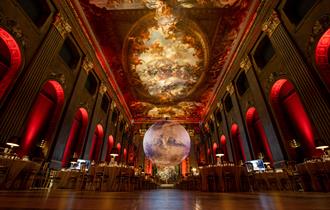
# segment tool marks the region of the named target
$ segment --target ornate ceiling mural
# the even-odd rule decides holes
[[[216,85],[223,77],[225,64],[228,60],[230,52],[240,39],[239,35],[246,26],[246,19],[254,14],[250,11],[251,1],[245,0],[215,0],[211,1],[199,0],[173,0],[169,1],[155,0],[79,0],[80,4],[107,61],[133,118],[134,122],[148,122],[161,120],[165,118],[178,121],[191,122],[200,122],[206,114],[208,104],[217,89]]]
[[[89,0],[90,4],[96,5],[97,6],[101,8],[104,8],[108,10],[132,9],[142,9],[146,7],[149,8],[154,9],[158,7],[165,1],[159,0]],[[242,0],[174,0],[170,1],[167,1],[170,5],[178,7],[187,8],[206,8],[210,7],[223,8],[232,6],[237,5],[239,5]]]
[[[173,104],[172,102],[183,100],[189,96],[194,90],[197,84],[203,77],[207,64],[208,54],[206,42],[197,26],[190,22],[182,20],[176,20],[179,22],[173,23],[169,21],[169,26],[163,23],[167,21],[162,20],[162,26],[154,17],[154,13],[141,19],[134,27],[124,45],[124,52],[123,63],[128,71],[128,76],[130,80],[130,84],[137,88],[138,94],[148,102],[158,102],[158,104]]]

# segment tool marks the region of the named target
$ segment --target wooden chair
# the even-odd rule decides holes
[[[225,192],[232,192],[237,190],[236,187],[236,183],[235,168],[231,166],[227,166],[229,167],[224,167],[222,172],[223,176],[222,176],[224,180],[224,188]]]
[[[254,175],[253,171],[249,171],[248,168],[253,168],[252,163],[247,163],[245,164],[249,164],[252,166],[246,166],[244,167],[241,175],[239,181],[240,179],[240,186],[239,188],[241,192],[253,192],[254,190],[253,185],[254,187]]]
[[[129,174],[123,171],[120,171],[120,174],[116,176],[116,183],[115,181],[116,186],[116,188],[115,186],[116,191],[130,191],[130,178]]]
[[[92,185],[94,190],[98,190],[101,191],[103,181],[104,177],[104,173],[105,169],[104,167],[96,166],[95,171],[95,172]]]
[[[327,181],[328,183],[328,178],[324,165],[321,161],[317,162],[309,162],[305,163],[306,168],[312,182],[312,185],[313,191],[320,191],[327,192],[328,190]]]
[[[313,191],[312,182],[310,175],[308,173],[307,169],[305,165],[305,163],[301,163],[296,165],[298,173],[294,174],[296,183],[298,184],[298,187],[302,188],[303,191]]]

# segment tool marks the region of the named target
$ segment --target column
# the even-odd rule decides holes
[[[91,110],[89,127],[87,133],[87,139],[85,140],[85,144],[83,153],[84,155],[84,159],[89,159],[90,147],[91,149],[94,134],[97,124],[101,124],[103,128],[103,131],[105,128],[104,123],[100,122],[99,115],[101,105],[102,97],[106,90],[106,88],[103,83],[101,83],[95,98],[95,96],[91,97],[96,100],[91,101],[94,102],[92,106],[93,107]],[[100,150],[99,156],[97,159],[98,161],[102,151]],[[105,131],[104,134],[105,136]],[[104,135],[103,138],[104,140]]]
[[[68,33],[71,33],[71,27],[59,12],[49,30],[49,31],[31,62],[22,74],[24,76],[17,85],[10,98],[1,116],[0,127],[0,143],[5,143],[10,136],[16,135],[20,136],[20,132],[22,132],[26,117],[33,103],[35,98],[39,91],[40,87],[45,81],[48,71],[48,67],[62,45]]]
[[[107,116],[107,121],[105,127],[105,139],[101,155],[101,160],[105,160],[107,153],[106,155],[108,144],[108,138],[111,134],[114,138],[113,134],[113,130],[112,121],[111,121],[114,108],[114,101],[112,101],[110,107],[110,109]]]
[[[255,106],[258,112],[268,139],[274,162],[275,163],[284,160],[283,152],[279,143],[280,139],[276,133],[274,125],[276,125],[271,116],[271,112],[267,104],[262,90],[256,74],[252,66],[250,58],[246,56],[241,63],[240,67],[245,70],[245,73],[250,87],[252,91],[251,92],[255,101]]]
[[[80,101],[81,91],[84,87],[85,83],[82,81],[86,81],[88,73],[92,70],[93,64],[86,56],[81,65],[80,71],[75,80],[75,85],[72,87],[73,89],[67,103],[67,107],[63,114],[64,118],[62,122],[64,122],[60,126],[55,145],[52,149],[54,150],[50,152],[52,162],[53,160],[55,165],[57,161],[61,161],[68,136],[70,132],[72,122],[76,112],[80,107],[85,108],[88,112],[88,125],[91,120],[91,106],[88,102],[84,102]],[[87,136],[87,130],[85,135]]]
[[[213,124],[214,130],[213,138],[215,139],[213,139],[219,146],[220,140],[219,142],[219,137],[220,139],[217,125],[217,120],[213,112],[210,116],[210,118]]]
[[[233,84],[231,82],[226,88],[230,95],[232,102],[235,115],[236,122],[239,127],[240,132],[240,136],[241,136],[245,154],[246,158],[246,160],[251,160],[249,159],[253,158],[252,146],[246,134],[246,127],[244,121],[245,121],[241,110],[237,96],[237,94]]]
[[[319,132],[320,138],[324,139],[330,145],[330,111],[328,101],[328,96],[322,95],[318,85],[314,79],[308,67],[301,56],[297,48],[292,41],[280,20],[276,12],[274,10],[273,12],[267,21],[263,24],[263,31],[265,31],[269,37],[272,44],[277,54],[281,57],[282,61],[285,65],[287,70],[291,77],[290,77],[294,83],[296,90],[299,94],[304,105],[311,118]]]
[[[224,111],[223,104],[219,103],[218,105],[221,113],[222,119],[222,125],[224,126],[223,130],[226,137],[226,147],[228,155],[228,160],[231,162],[236,161],[233,151],[233,147],[231,139],[230,130],[230,125],[228,123],[227,117]]]

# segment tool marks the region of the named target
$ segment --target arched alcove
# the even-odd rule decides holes
[[[246,121],[250,139],[251,142],[253,147],[253,151],[256,159],[257,157],[258,159],[258,155],[260,152],[264,156],[264,160],[268,162],[269,161],[273,166],[273,159],[272,155],[267,136],[265,132],[264,128],[260,119],[257,111],[255,107],[251,107],[247,110],[246,115]]]
[[[246,158],[244,149],[242,140],[239,129],[238,125],[235,122],[231,127],[231,134],[232,140],[234,147],[234,155],[236,162],[237,165],[241,159],[244,163],[246,160]]]
[[[81,154],[82,147],[86,131],[88,122],[88,114],[85,108],[79,108],[75,114],[71,127],[70,132],[68,137],[63,155],[62,162],[62,167],[66,167],[70,161],[70,160],[74,155],[75,154],[76,154],[78,158]]]
[[[303,161],[304,158],[308,158],[312,157],[315,147],[314,136],[313,132],[312,125],[303,105],[298,94],[295,90],[294,86],[291,82],[286,79],[281,79],[276,81],[272,87],[270,94],[270,101],[273,109],[275,113],[275,116],[281,129],[290,158],[299,161]]]
[[[114,139],[112,135],[109,135],[107,143],[107,150],[105,159],[108,163],[111,159],[110,153],[114,145]]]
[[[315,61],[319,71],[319,73],[323,81],[324,81],[328,88],[329,91],[330,89],[330,42],[330,29],[328,29],[321,37],[318,42],[315,49]]]
[[[57,81],[53,80],[48,80],[43,86],[41,90],[35,99],[27,119],[25,131],[23,135],[20,149],[19,156],[22,157],[26,155],[35,156],[33,149],[38,149],[42,140],[49,141],[51,136],[53,133],[60,116],[62,109],[64,101],[64,93],[61,85]]]
[[[226,137],[225,135],[221,135],[220,138],[220,147],[222,150],[224,154],[224,157],[223,155],[222,160],[226,160],[227,162],[228,158],[227,145],[226,146],[227,142]]]
[[[99,156],[101,148],[103,136],[104,135],[103,128],[101,124],[98,124],[95,129],[92,140],[92,145],[90,150],[89,159],[92,160],[97,161],[99,160]]]
[[[19,46],[15,39],[4,29],[0,27],[0,101],[4,95],[13,81],[16,77],[20,68],[22,63],[22,59],[20,47]]]

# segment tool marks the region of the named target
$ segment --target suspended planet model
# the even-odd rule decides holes
[[[162,121],[154,124],[149,128],[145,134],[143,141],[143,146],[145,154],[152,162],[158,166],[172,166],[180,164],[189,154],[190,148],[190,139],[189,135],[183,126],[177,123],[169,121]]]

